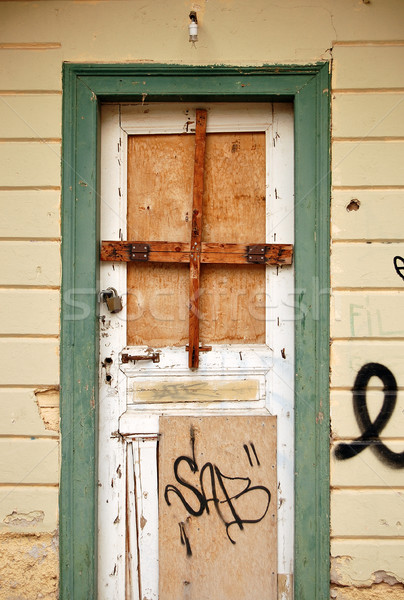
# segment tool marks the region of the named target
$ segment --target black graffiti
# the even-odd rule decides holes
[[[380,440],[380,435],[390,419],[395,408],[397,397],[397,382],[392,372],[384,365],[377,363],[368,363],[363,366],[358,373],[352,390],[353,396],[354,413],[362,435],[351,443],[340,443],[335,450],[336,459],[345,460],[353,457],[369,447],[378,455],[379,459],[394,468],[404,468],[404,452],[399,453],[391,450]],[[372,376],[378,377],[384,385],[383,391],[384,397],[382,406],[376,419],[372,422],[369,415],[366,396],[368,383]]]
[[[252,461],[250,452],[248,447],[247,444],[244,444],[243,447],[247,455],[250,465],[250,466],[254,466]],[[250,446],[256,460],[258,466],[260,466],[260,462],[257,455],[254,444],[251,442],[250,441]]]
[[[403,279],[404,279],[404,260],[403,258],[399,256],[395,256],[393,260],[394,266],[397,274]]]
[[[186,533],[185,528],[185,522],[181,522],[178,524],[180,529],[180,534],[181,544],[186,546],[186,552],[187,556],[192,556],[192,552],[189,539]]]
[[[261,522],[267,514],[271,499],[271,493],[265,486],[259,485],[252,486],[250,477],[233,477],[223,474],[218,467],[210,462],[206,462],[200,470],[195,459],[194,450],[195,438],[191,429],[191,442],[193,457],[185,456],[178,457],[174,463],[174,476],[179,486],[170,484],[165,487],[164,497],[167,504],[171,505],[169,494],[176,494],[190,516],[199,517],[205,512],[210,515],[210,508],[209,503],[213,503],[214,508],[225,526],[227,536],[232,544],[236,543],[229,533],[230,528],[235,524],[242,531],[245,524],[253,524]],[[254,519],[245,519],[237,512],[236,501],[246,495],[257,491],[265,494],[267,500],[265,509]],[[188,465],[191,473],[199,473],[199,489],[184,479],[179,473],[180,465]],[[231,496],[228,491],[226,481],[237,481],[244,482],[242,490]],[[185,533],[184,523],[179,523],[181,539],[181,543],[187,546],[187,556],[192,555],[189,541]],[[181,491],[180,486],[192,492],[195,502],[194,507],[187,501]],[[226,518],[223,513],[224,505],[230,509],[231,518]],[[208,497],[206,490],[206,476],[210,485],[212,497]],[[249,443],[258,465],[260,464],[254,445]],[[220,500],[219,493],[225,498]],[[252,465],[251,456],[249,455],[250,464]],[[244,444],[244,449],[249,448]]]

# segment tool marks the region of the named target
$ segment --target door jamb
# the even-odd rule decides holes
[[[73,600],[96,598],[97,563],[97,459],[98,317],[99,205],[98,201],[99,107],[102,101],[142,101],[147,95],[148,101],[293,101],[295,118],[295,224],[295,320],[296,376],[295,399],[295,561],[294,592],[299,600],[323,600],[329,596],[329,386],[329,204],[330,191],[329,122],[330,83],[328,63],[304,66],[222,67],[200,67],[176,65],[76,64],[65,63],[63,71],[62,221],[61,414],[60,570],[60,599]]]

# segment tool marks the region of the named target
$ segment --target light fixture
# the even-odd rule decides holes
[[[198,24],[196,11],[191,11],[189,15],[190,20],[189,27],[189,42],[194,42],[198,41]]]

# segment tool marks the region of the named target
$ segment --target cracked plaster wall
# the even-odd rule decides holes
[[[392,256],[402,254],[404,123],[403,37],[404,5],[400,0],[342,0],[286,1],[242,0],[147,2],[140,5],[124,0],[42,1],[34,2],[0,2],[0,50],[3,65],[0,83],[0,208],[1,309],[0,344],[4,364],[0,379],[0,599],[57,598],[57,558],[58,432],[60,236],[59,218],[60,186],[61,72],[62,61],[148,61],[194,64],[220,64],[307,63],[333,59],[332,102],[333,137],[332,252],[332,358],[331,399],[333,444],[351,440],[360,435],[350,392],[359,369],[366,362],[384,363],[398,379],[403,363],[402,280],[392,266]],[[333,567],[331,597],[341,600],[397,598],[402,594],[403,569],[400,546],[402,502],[399,469],[390,469],[367,449],[349,462],[332,460],[332,543]],[[396,409],[380,436],[396,453],[401,451],[403,399],[399,391]],[[188,10],[197,9],[201,30],[196,48],[187,42]],[[367,400],[372,418],[377,416],[383,397],[376,379]]]

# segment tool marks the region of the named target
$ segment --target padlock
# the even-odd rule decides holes
[[[122,310],[123,306],[122,305],[122,301],[120,295],[119,297],[115,288],[110,287],[105,290],[101,292],[104,301],[106,302],[108,310],[112,313],[116,313]]]

